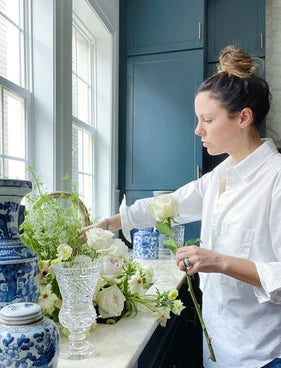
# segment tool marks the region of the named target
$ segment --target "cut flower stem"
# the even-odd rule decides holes
[[[209,335],[208,334],[201,312],[200,305],[199,305],[195,296],[192,284],[191,278],[186,272],[186,276],[188,287],[188,292],[189,292],[196,310],[202,329],[207,343],[210,354],[209,359],[210,359],[214,362],[216,362],[216,360],[213,348],[211,343],[211,339]]]
[[[210,354],[209,358],[214,362],[216,362],[215,354],[211,342],[211,338],[208,334],[202,315],[200,306],[195,296],[192,284],[191,277],[186,272],[186,276],[188,287],[188,291],[190,295],[192,300],[199,320],[205,337]],[[165,240],[163,244],[170,249],[175,256],[178,246],[171,223],[173,220],[172,218],[168,218],[163,221],[157,221],[156,226],[157,230],[161,233],[169,237],[169,240]],[[192,239],[185,243],[190,244],[194,242],[200,241],[200,239]]]

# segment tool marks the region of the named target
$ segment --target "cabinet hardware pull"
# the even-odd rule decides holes
[[[196,167],[196,175],[197,179],[199,179],[201,175],[201,172],[200,167],[198,164]]]
[[[198,39],[201,40],[201,22],[198,22]]]
[[[263,34],[261,31],[260,36],[260,46],[262,50],[264,48],[263,41]]]

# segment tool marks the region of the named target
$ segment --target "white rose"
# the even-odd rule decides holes
[[[111,246],[113,242],[113,238],[114,234],[108,230],[104,230],[100,228],[94,227],[86,232],[87,240],[89,246],[96,250],[103,249],[107,249]]]
[[[69,259],[72,254],[72,249],[68,244],[62,243],[64,244],[60,244],[57,248],[57,257],[61,260],[65,260]]]
[[[162,221],[166,219],[167,218],[173,218],[173,219],[178,216],[179,216],[178,207],[179,209],[179,204],[175,198],[171,195],[163,195],[153,198],[153,200],[151,204],[150,202],[150,206],[155,216],[157,221]]]
[[[112,285],[112,286],[102,289],[99,293],[97,297],[97,303],[99,308],[99,312],[102,316],[104,318],[119,316],[120,316],[124,308],[124,304],[126,299],[122,292],[120,290],[117,285]]]
[[[113,243],[110,248],[110,250],[109,248],[110,254],[120,257],[126,258],[128,255],[128,248],[124,242],[120,239],[116,238],[117,239],[114,239]]]
[[[143,282],[139,271],[137,271],[129,280],[129,288],[130,292],[134,294],[135,293],[142,295],[145,293],[145,289],[143,287]]]
[[[124,264],[123,260],[118,257],[109,255],[103,258],[103,262],[102,266],[101,275],[105,280],[109,281],[113,281],[115,280],[117,276],[121,275],[123,272],[123,264]]]

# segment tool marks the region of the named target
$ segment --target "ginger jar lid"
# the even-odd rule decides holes
[[[38,304],[26,302],[21,302],[10,304],[4,307],[0,311],[0,323],[8,325],[24,325],[33,323],[39,321],[42,317],[42,309]]]

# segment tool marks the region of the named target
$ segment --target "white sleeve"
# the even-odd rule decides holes
[[[196,181],[193,181],[180,188],[171,194],[176,198],[179,203],[179,216],[175,220],[180,224],[201,220],[203,196],[210,176],[210,172]],[[131,241],[130,236],[130,230],[134,228],[139,228],[154,227],[156,223],[155,217],[149,205],[149,204],[153,199],[153,197],[137,200],[132,206],[127,206],[126,202],[126,198],[124,195],[119,211],[120,211],[122,231],[127,240]]]
[[[260,303],[271,301],[273,303],[277,304],[281,304],[281,204],[281,183],[279,179],[279,184],[277,189],[275,189],[272,195],[272,200],[270,213],[269,224],[271,240],[268,245],[269,246],[272,246],[274,255],[276,259],[273,261],[268,262],[258,261],[254,262],[256,266],[260,279],[263,288],[254,287],[254,291]]]

